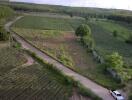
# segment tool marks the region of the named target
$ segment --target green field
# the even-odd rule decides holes
[[[120,37],[128,38],[128,34],[130,34],[130,30],[118,24],[117,24],[110,22],[93,21],[88,24],[91,26],[91,27],[94,38],[95,38],[96,46],[97,51],[99,51],[99,53],[105,57],[107,55],[113,52],[119,52],[119,54],[121,54],[124,58],[126,65],[131,66],[132,64],[132,60],[131,62],[132,56],[132,46],[129,44],[125,43],[125,41],[121,38]],[[117,36],[117,38],[112,35],[112,32],[113,30],[117,30],[118,31],[120,36],[119,35],[119,39]]]
[[[80,19],[68,18],[69,19],[63,18],[52,18],[48,17],[32,16],[26,16],[24,17],[20,20],[15,23],[14,27],[17,26],[15,27],[22,28],[26,28],[35,29],[50,30],[66,31],[72,31],[80,24],[85,20]]]

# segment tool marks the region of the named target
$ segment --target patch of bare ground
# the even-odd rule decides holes
[[[20,68],[24,68],[30,66],[34,64],[34,59],[30,56],[28,54],[24,54],[24,56],[27,61],[25,63],[18,67],[12,69],[10,72],[13,72],[19,69]]]
[[[77,67],[83,69],[90,69],[95,68],[93,67],[97,65],[96,64],[91,54],[87,52],[85,48],[80,44],[77,38],[74,34],[73,32],[71,33],[66,33],[64,37],[64,38],[66,42],[65,43],[67,46],[67,50],[73,59],[75,63],[75,67]]]

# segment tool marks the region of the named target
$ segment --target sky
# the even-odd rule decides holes
[[[12,1],[27,2],[36,3],[43,4],[47,4],[62,5],[68,6],[83,7],[91,7],[106,8],[110,8],[119,9],[123,9],[132,10],[132,0],[9,0]]]

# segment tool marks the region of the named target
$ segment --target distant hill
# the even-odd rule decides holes
[[[45,12],[61,13],[63,13],[72,15],[76,15],[83,16],[83,17],[89,15],[93,16],[106,15],[106,16],[109,15],[127,15],[132,16],[132,11],[127,10],[111,9],[98,8],[86,7],[71,7],[65,6],[55,5],[39,4],[28,3],[16,2],[9,2],[11,3],[7,2],[9,3],[5,2],[1,2],[4,0],[0,0],[0,4],[9,5],[11,7],[16,10],[23,11],[30,11]],[[10,0],[5,0],[8,1]]]

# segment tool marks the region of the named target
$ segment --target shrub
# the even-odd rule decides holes
[[[88,25],[84,24],[81,25],[76,29],[75,34],[78,36],[82,37],[87,36],[85,35],[91,36],[91,31]]]
[[[128,43],[132,44],[132,35],[130,35],[128,39],[127,38],[126,43]]]
[[[0,27],[0,41],[4,41],[9,39],[9,33],[5,31],[3,27],[1,25]]]
[[[118,36],[118,33],[115,29],[113,32],[113,36],[116,37]]]
[[[106,61],[106,66],[112,68],[113,69],[117,69],[122,68],[124,63],[123,64],[123,60],[122,56],[119,55],[119,53],[115,52],[113,53],[112,54],[107,56]]]

